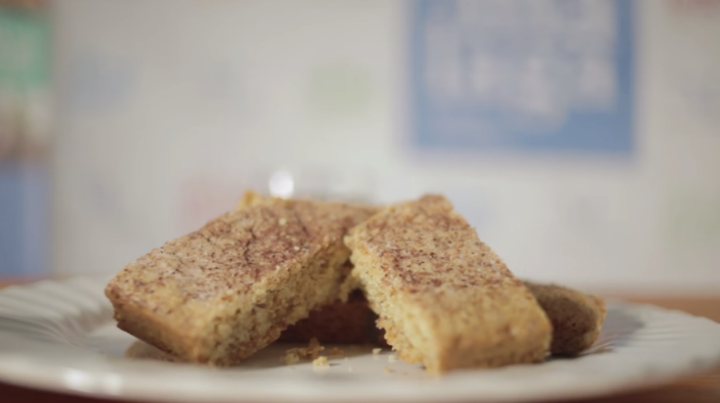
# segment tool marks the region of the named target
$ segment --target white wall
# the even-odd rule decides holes
[[[699,292],[717,290],[720,282],[720,165],[716,157],[720,149],[720,13],[677,12],[665,0],[636,3],[636,152],[628,158],[560,154],[420,153],[409,144],[405,102],[406,24],[405,4],[398,1],[169,1],[127,2],[70,0],[55,3],[59,126],[54,156],[55,204],[55,271],[65,273],[115,270],[152,248],[195,227],[233,205],[243,188],[257,183],[267,169],[286,168],[312,176],[312,168],[363,180],[363,187],[379,202],[411,198],[428,191],[446,193],[477,228],[481,238],[495,248],[516,274],[586,287]]]

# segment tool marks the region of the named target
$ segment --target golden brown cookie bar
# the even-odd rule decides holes
[[[337,299],[348,269],[346,263],[349,253],[342,240],[348,229],[369,218],[369,210],[344,204],[304,200],[283,200],[259,197],[246,207],[219,216],[197,231],[167,243],[132,263],[119,272],[106,288],[105,293],[114,306],[118,327],[166,352],[170,353],[185,361],[221,366],[234,364],[277,339],[283,329],[303,318],[312,310]]]
[[[548,316],[553,326],[553,335],[551,350],[553,354],[562,355],[576,355],[592,346],[598,336],[606,315],[605,303],[601,298],[565,287],[553,284],[541,284],[530,282],[526,282],[531,291]]]
[[[358,280],[373,310],[379,315],[378,326],[384,329],[387,341],[406,362],[423,362],[429,373],[441,373],[457,368],[486,367],[542,361],[548,353],[551,337],[551,326],[549,320],[525,285],[511,274],[499,257],[486,245],[479,240],[475,231],[443,196],[427,195],[418,200],[390,206],[350,231],[344,241],[352,251],[351,260],[354,265],[352,276]]]

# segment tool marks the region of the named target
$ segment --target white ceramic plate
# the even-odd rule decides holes
[[[418,366],[390,360],[390,350],[374,356],[369,346],[343,347],[346,356],[330,357],[330,368],[319,369],[306,362],[287,367],[279,360],[288,345],[272,345],[236,368],[222,370],[184,364],[124,358],[125,351],[136,340],[113,326],[111,306],[102,293],[107,279],[78,278],[60,282],[46,281],[23,287],[11,287],[0,292],[0,380],[17,384],[45,389],[127,399],[187,401],[305,401],[309,402],[372,401],[399,401],[416,402],[439,401],[518,402],[591,397],[632,390],[659,384],[676,377],[709,369],[720,363],[720,325],[708,320],[653,307],[616,302],[609,303],[607,319],[598,343],[583,356],[572,359],[554,359],[539,365],[520,365],[492,370],[459,371],[441,378],[428,377]]]

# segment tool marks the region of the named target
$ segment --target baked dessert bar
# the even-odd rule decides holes
[[[428,195],[417,200],[388,207],[353,229],[345,238],[345,243],[352,250],[351,260],[354,265],[352,274],[364,291],[372,310],[379,315],[378,326],[385,330],[385,338],[403,360],[412,363],[422,362],[429,373],[440,373],[459,368],[476,367],[493,367],[510,364],[542,361],[548,353],[551,339],[551,323],[526,286],[512,275],[500,258],[486,245],[479,240],[475,231],[453,208],[448,200],[439,195]]]
[[[553,329],[553,336],[551,346],[551,353],[558,355],[576,355],[591,347],[598,336],[606,315],[605,303],[601,298],[565,287],[553,284],[541,284],[530,282],[525,282],[551,321]]]
[[[283,200],[271,198],[255,197],[250,194],[247,205],[213,219],[197,231],[169,242],[125,267],[107,285],[105,292],[113,305],[119,328],[184,361],[220,366],[233,365],[278,338],[282,330],[307,316],[310,311],[339,298],[341,285],[347,276],[349,251],[342,240],[348,229],[367,219],[371,213],[369,209],[344,204],[305,200]]]

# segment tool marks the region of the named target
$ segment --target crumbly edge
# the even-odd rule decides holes
[[[419,363],[423,361],[423,353],[415,347],[411,341],[412,337],[407,337],[406,330],[398,316],[402,316],[403,307],[396,307],[396,303],[392,301],[388,291],[382,285],[380,280],[382,276],[373,264],[368,253],[356,249],[351,258],[354,264],[354,268],[351,274],[357,287],[364,291],[370,308],[378,315],[377,326],[384,330],[385,339],[393,348],[403,360],[409,363]]]
[[[125,299],[120,296],[110,295],[114,292],[109,286],[106,292],[114,307],[114,318],[117,322],[117,327],[126,332],[166,353],[180,357],[186,360],[195,355],[196,339],[189,335],[189,332],[181,333],[171,324],[161,320],[151,313],[135,304],[129,299]]]
[[[326,356],[320,356],[318,357],[312,361],[313,366],[318,367],[327,367],[330,365]]]
[[[310,311],[338,299],[340,286],[346,275],[345,263],[350,252],[344,245],[337,243],[309,260],[309,265],[297,265],[291,268],[287,277],[283,281],[272,284],[255,284],[252,295],[224,295],[215,302],[215,308],[208,313],[209,320],[201,329],[187,329],[176,323],[166,323],[150,311],[134,305],[131,298],[126,298],[114,291],[112,284],[108,286],[106,293],[114,306],[119,328],[167,353],[172,354],[186,361],[217,366],[228,366],[233,365],[276,340],[284,329],[309,315]]]
[[[342,279],[342,267],[348,256],[347,248],[339,246],[319,257],[313,258],[308,266],[299,268],[284,281],[272,287],[258,287],[253,298],[253,307],[239,312],[230,304],[215,313],[212,339],[217,343],[210,358],[211,363],[224,366],[236,363],[276,340],[284,329],[309,315],[310,311],[337,298],[339,284]]]
[[[533,340],[526,340],[521,345],[512,339],[488,349],[480,340],[471,348],[456,349],[448,348],[447,340],[443,340],[433,331],[431,323],[422,318],[422,313],[416,311],[393,290],[382,286],[379,273],[371,263],[371,259],[362,257],[362,254],[353,253],[354,270],[353,275],[357,277],[365,292],[371,308],[379,315],[377,326],[385,330],[385,338],[397,353],[400,358],[409,363],[423,363],[428,373],[439,374],[454,369],[476,367],[494,367],[517,363],[531,363],[544,361],[549,350],[550,337],[539,337]]]
[[[250,355],[278,339],[282,331],[298,321],[307,317],[311,311],[336,299],[339,291],[339,285],[344,277],[343,265],[349,255],[346,248],[339,246],[312,260],[309,265],[296,271],[280,284],[273,287],[259,287],[254,296],[252,308],[243,310],[239,312],[230,305],[216,313],[215,325],[212,330],[215,334],[214,339],[220,341],[210,359],[222,365],[231,365]]]

